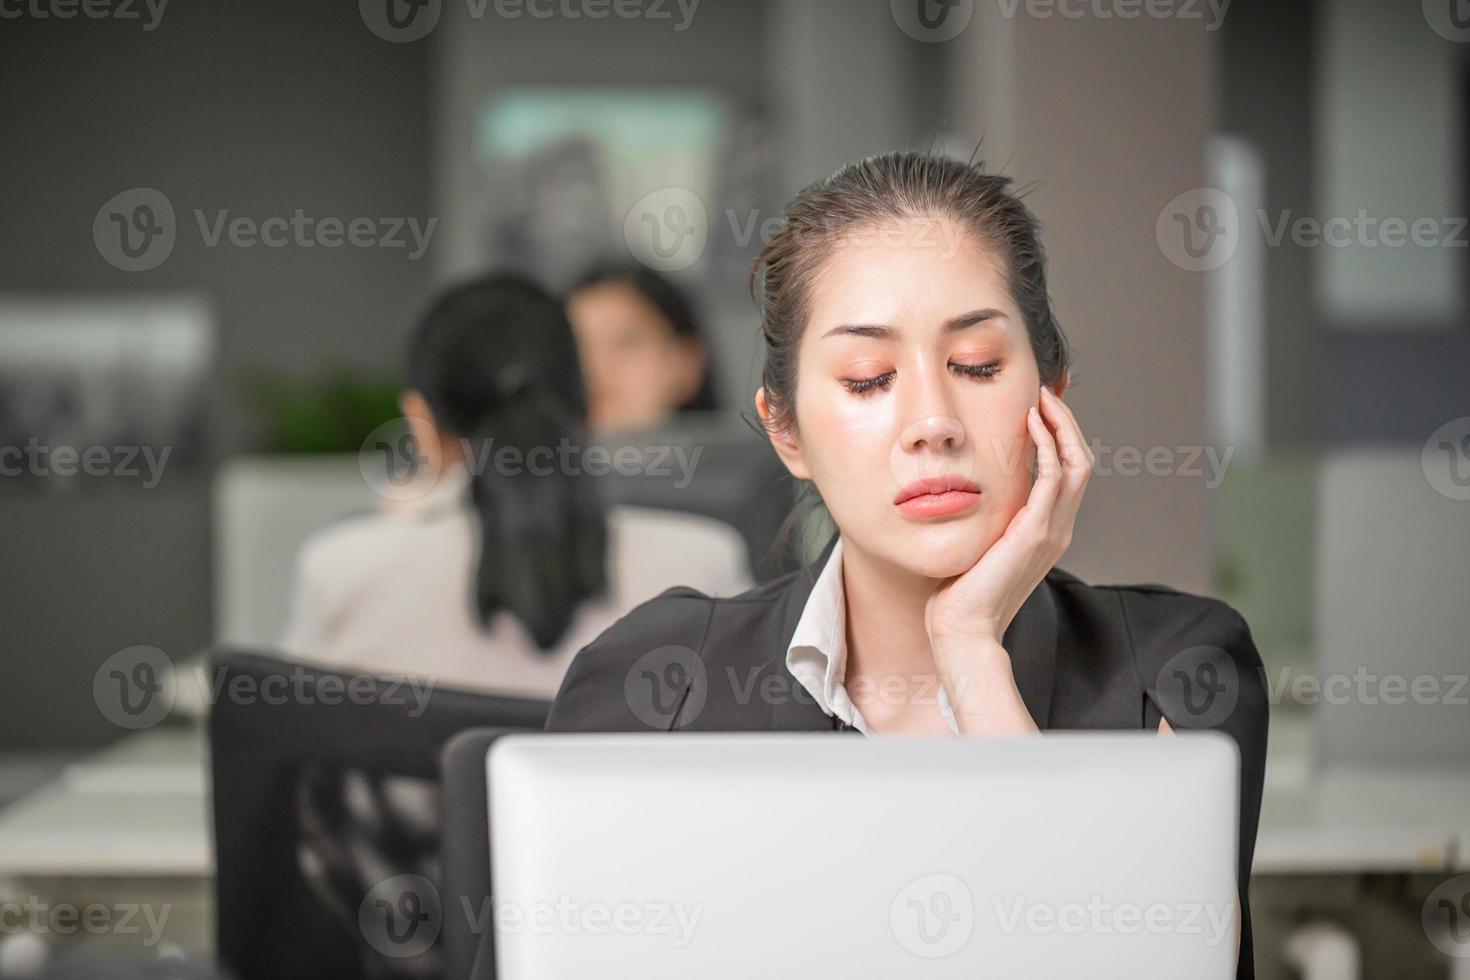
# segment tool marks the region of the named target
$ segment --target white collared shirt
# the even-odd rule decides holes
[[[298,556],[290,618],[280,645],[287,653],[321,665],[387,674],[413,673],[440,683],[520,696],[551,699],[575,654],[635,607],[672,586],[688,585],[715,596],[735,595],[751,587],[746,547],[738,531],[723,522],[695,514],[619,505],[607,508],[607,593],[589,598],[575,610],[556,648],[542,652],[520,620],[508,610],[499,610],[486,625],[479,621],[471,599],[480,556],[479,518],[470,496],[470,472],[462,464],[451,464],[429,490],[413,500],[386,503],[374,513],[342,521],[311,535]]]
[[[790,642],[786,659],[786,668],[812,696],[823,711],[865,734],[872,734],[865,722],[858,706],[852,703],[845,685],[847,657],[845,598],[842,567],[843,543],[840,535],[827,561],[813,586]],[[933,688],[937,693],[938,709],[953,731],[958,735],[958,726],[946,693],[936,678]]]

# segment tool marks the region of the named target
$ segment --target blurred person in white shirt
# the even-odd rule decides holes
[[[497,273],[452,288],[433,300],[411,339],[401,409],[409,424],[418,469],[410,498],[388,501],[378,513],[330,526],[307,541],[298,559],[291,613],[281,645],[292,656],[336,668],[430,677],[440,684],[550,699],[575,653],[635,606],[674,585],[693,584],[715,594],[733,595],[752,585],[744,543],[734,528],[712,518],[644,508],[603,505],[580,457],[588,407],[573,332],[561,304],[535,284],[518,276]]]

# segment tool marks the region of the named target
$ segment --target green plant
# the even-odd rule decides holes
[[[253,416],[260,434],[260,450],[269,453],[324,453],[357,452],[372,429],[400,415],[397,400],[402,386],[397,379],[381,376],[368,376],[343,367],[332,367],[313,376],[291,377],[259,369],[244,376],[238,385],[242,400]]]

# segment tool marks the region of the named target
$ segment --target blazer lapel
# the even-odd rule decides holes
[[[797,571],[780,604],[773,610],[776,638],[774,655],[766,662],[762,676],[780,676],[783,684],[771,686],[780,693],[770,705],[769,727],[775,731],[834,731],[834,721],[818,706],[805,689],[787,669],[786,660],[789,644],[819,575],[829,559],[838,539],[835,533],[815,561]]]

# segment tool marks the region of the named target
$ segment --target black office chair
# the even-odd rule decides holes
[[[613,471],[600,479],[604,499],[611,503],[679,511],[716,518],[734,527],[744,538],[753,578],[764,582],[798,566],[786,549],[774,549],[780,531],[793,505],[795,483],[765,437],[727,413],[685,413],[661,429],[602,438],[599,442],[613,452],[637,452],[640,465],[622,467],[635,473]],[[683,450],[685,461],[693,461],[693,451],[700,452],[688,485],[679,486],[684,477],[672,457],[675,446]]]
[[[458,732],[484,726],[535,731],[543,727],[549,704],[435,686],[422,706],[392,679],[344,673],[262,655],[220,649],[209,656],[210,682],[218,692],[210,713],[219,959],[237,980],[295,980],[438,978],[445,975],[439,933],[461,910],[441,904],[439,761],[443,746]]]
[[[446,918],[443,939],[447,980],[495,980],[490,910],[491,886],[486,758],[494,740],[515,730],[498,728],[464,731],[450,739],[442,756],[444,890],[445,900],[461,910],[473,910],[472,914],[457,914]]]

